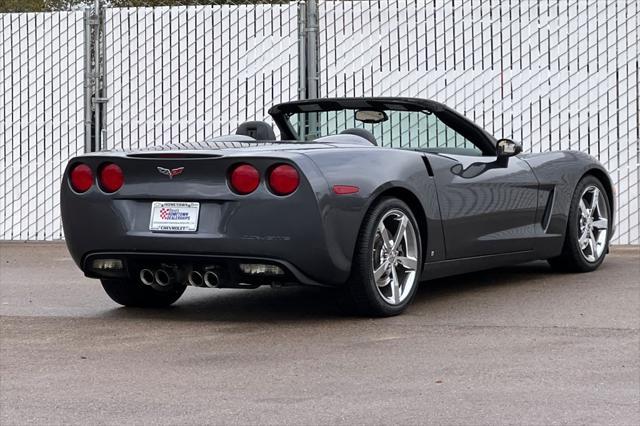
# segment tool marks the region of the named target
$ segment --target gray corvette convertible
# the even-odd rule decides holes
[[[97,152],[71,159],[64,174],[61,191],[61,208],[66,241],[72,257],[87,277],[99,278],[109,297],[124,306],[164,307],[176,301],[188,285],[213,288],[255,288],[262,285],[303,285],[336,287],[357,313],[381,317],[401,313],[412,300],[419,281],[544,258],[556,269],[588,272],[602,264],[613,230],[614,188],[605,168],[586,153],[568,151],[525,154],[517,142],[496,138],[447,106],[430,100],[403,98],[342,98],[298,101],[276,105],[268,111],[274,124],[254,121],[241,124],[235,134],[202,143],[166,145],[130,152]]]

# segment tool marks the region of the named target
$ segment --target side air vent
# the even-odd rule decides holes
[[[430,177],[433,177],[433,171],[429,161],[427,157],[425,156],[423,156],[423,161],[425,165],[427,172]]]
[[[554,200],[555,191],[555,187],[549,191],[544,212],[542,217],[541,224],[544,229],[548,227]]]

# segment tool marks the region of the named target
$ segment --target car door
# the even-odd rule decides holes
[[[536,211],[538,202],[538,182],[529,165],[516,156],[498,159],[495,153],[495,140],[475,125],[453,111],[448,114],[432,114],[428,116],[428,126],[421,138],[421,145],[431,166],[436,185],[445,241],[446,255],[448,259],[527,251],[534,249]]]
[[[428,155],[433,169],[445,238],[446,257],[450,259],[476,256],[525,251],[533,249],[536,228],[534,224],[536,215],[538,183],[528,164],[516,156],[510,158],[506,165],[497,165],[496,157],[472,156],[443,153]]]

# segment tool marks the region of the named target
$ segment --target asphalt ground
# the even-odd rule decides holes
[[[334,305],[331,292],[309,288],[226,290],[189,288],[181,300],[167,311],[118,308],[105,294],[97,281],[85,278],[70,259],[64,244],[0,244],[0,425],[47,424],[452,424],[603,424],[640,425],[640,247],[615,248],[598,271],[587,274],[555,274],[543,261],[423,283],[412,306],[402,316],[384,319],[367,319],[344,316]]]

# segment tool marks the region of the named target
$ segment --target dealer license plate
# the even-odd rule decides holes
[[[150,224],[148,228],[152,231],[171,232],[193,232],[197,230],[200,204],[197,202],[159,202],[157,201],[152,203]]]

